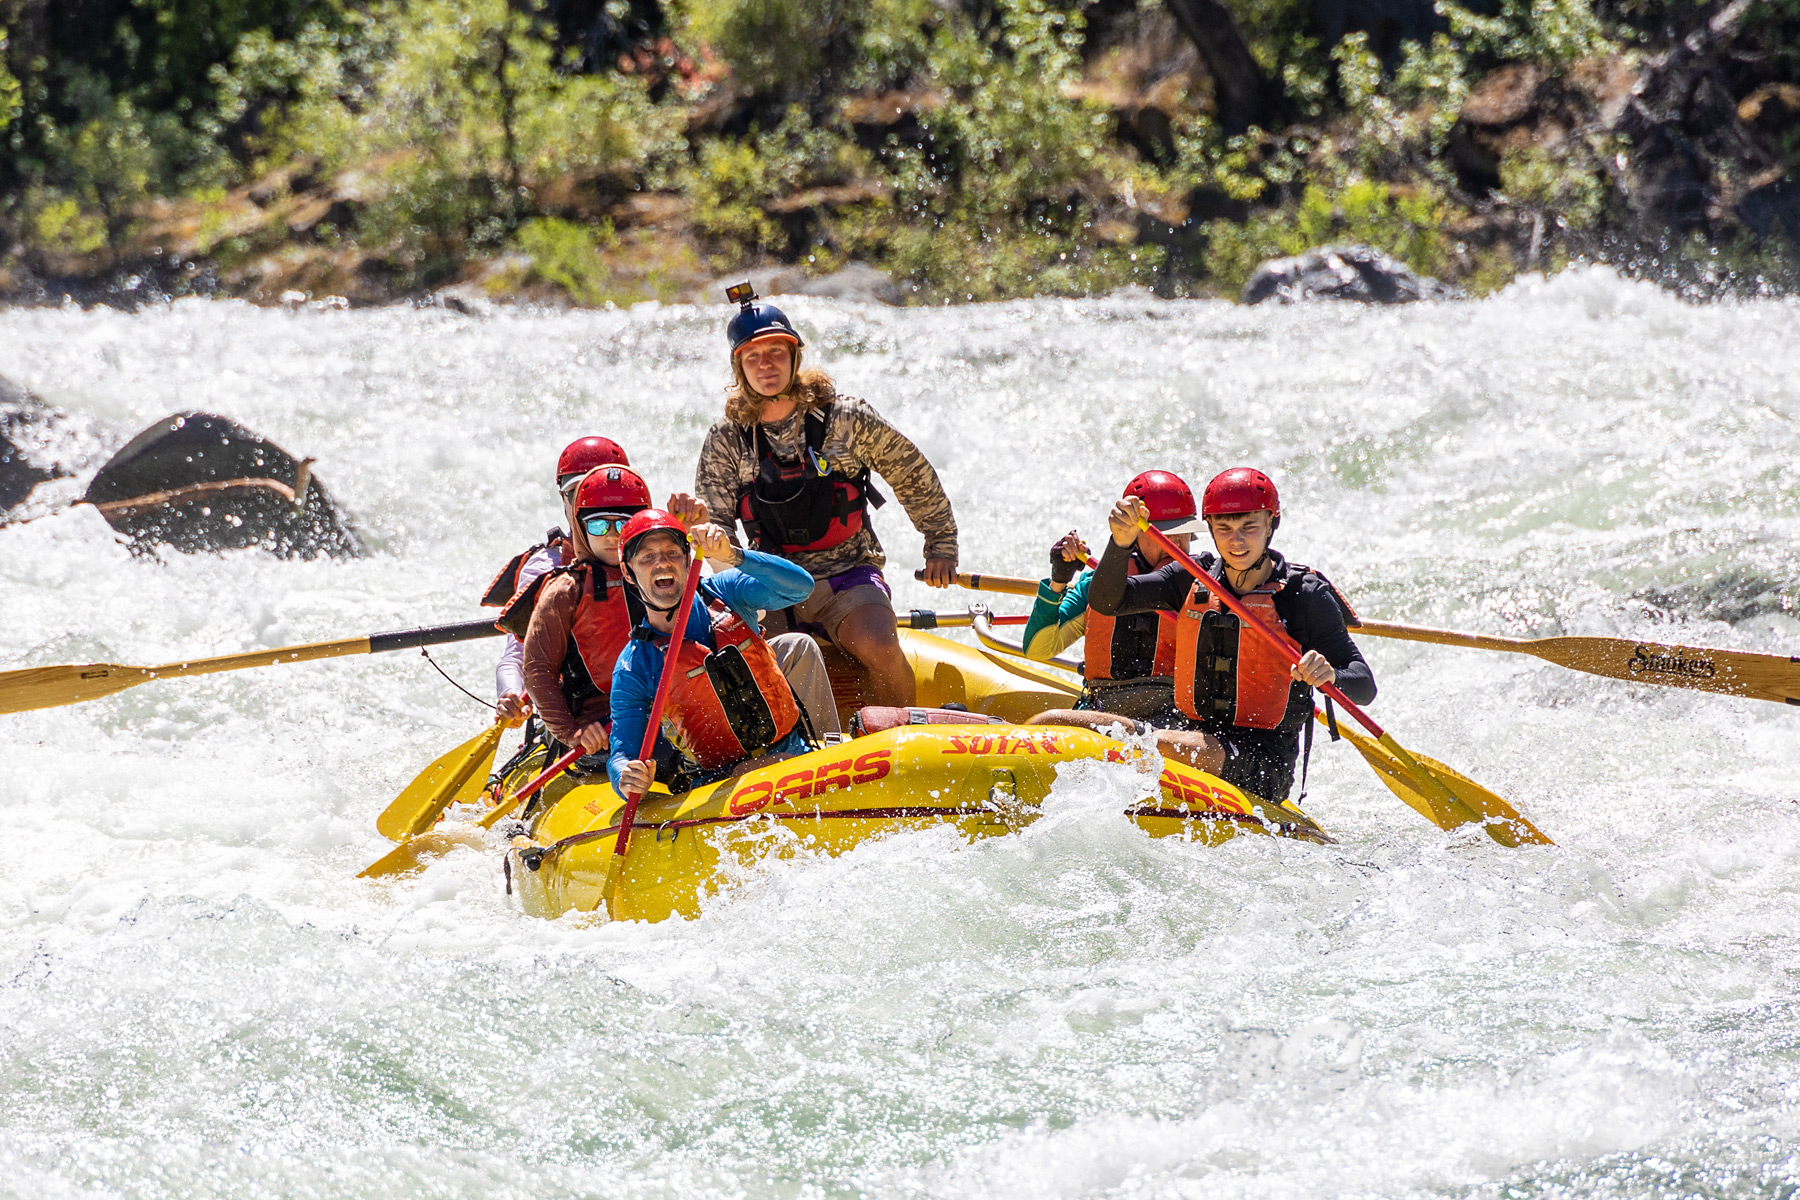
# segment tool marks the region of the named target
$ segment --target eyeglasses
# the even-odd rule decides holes
[[[596,513],[585,516],[581,520],[582,527],[590,537],[618,536],[630,519],[627,515]]]

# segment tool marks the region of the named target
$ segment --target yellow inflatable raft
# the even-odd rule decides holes
[[[901,631],[917,680],[921,707],[966,704],[977,724],[909,724],[856,737],[672,797],[658,785],[638,807],[624,862],[615,853],[622,801],[606,780],[550,786],[507,851],[507,879],[528,913],[547,917],[602,908],[615,918],[652,920],[697,915],[705,898],[760,861],[803,853],[839,853],[893,831],[949,823],[969,838],[1014,832],[1034,818],[1062,763],[1096,759],[1124,762],[1133,752],[1117,741],[1085,729],[1015,724],[1032,714],[1072,704],[1077,688],[1061,676],[988,650],[973,649],[927,633]],[[1154,836],[1179,836],[1214,844],[1241,833],[1263,833],[1321,842],[1331,839],[1297,807],[1256,800],[1217,778],[1176,763],[1166,763],[1154,786],[1146,776],[1144,800],[1122,814]],[[860,707],[860,678],[841,660],[834,660],[834,691],[847,715]],[[519,767],[522,782],[535,764]]]

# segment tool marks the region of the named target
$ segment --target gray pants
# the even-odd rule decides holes
[[[803,633],[788,633],[771,636],[766,639],[778,665],[810,719],[815,732],[820,735],[841,733],[841,726],[829,676],[818,645],[811,636]]]

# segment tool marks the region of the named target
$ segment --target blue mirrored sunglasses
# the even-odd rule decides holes
[[[582,527],[590,537],[618,536],[630,518],[626,515],[603,513],[594,513],[582,518]]]

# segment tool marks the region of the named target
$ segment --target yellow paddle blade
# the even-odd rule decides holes
[[[484,786],[505,727],[497,721],[474,738],[437,759],[416,777],[377,818],[377,829],[386,837],[398,841],[429,829],[450,805],[473,800]]]
[[[1504,846],[1555,844],[1501,797],[1438,761],[1406,750],[1385,733],[1379,742],[1340,724],[1340,733],[1348,739],[1396,796],[1445,831],[1469,824],[1479,824],[1492,839]]]
[[[151,668],[110,664],[73,664],[46,667],[15,669],[0,673],[0,713],[12,713],[66,705],[111,695],[157,676]]]
[[[359,872],[357,878],[381,878],[415,873],[424,868],[429,860],[460,846],[482,849],[486,842],[483,831],[470,825],[454,824],[409,837],[394,849]]]

